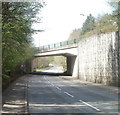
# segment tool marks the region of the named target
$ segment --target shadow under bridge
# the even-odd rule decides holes
[[[78,64],[77,60],[78,62],[77,57],[77,45],[73,47],[66,47],[59,49],[61,48],[57,49],[57,48],[55,49],[44,51],[39,52],[33,56],[36,57],[41,57],[56,56],[65,56],[66,57],[66,61],[67,69],[66,73],[63,74],[66,75],[71,75],[75,77],[77,77],[77,70]],[[57,75],[57,74],[58,73],[54,74]],[[44,72],[43,74],[45,74]],[[61,75],[60,73],[59,75]]]

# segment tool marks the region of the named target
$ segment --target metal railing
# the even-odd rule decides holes
[[[79,41],[79,39],[71,39],[73,40],[69,40],[57,43],[46,45],[34,48],[39,52],[44,52],[54,50],[62,49],[74,47],[77,47],[77,45]]]

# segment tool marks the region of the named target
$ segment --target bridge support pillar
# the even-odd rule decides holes
[[[77,77],[78,75],[78,60],[77,56],[68,56],[67,59],[67,74],[73,76],[73,77]]]

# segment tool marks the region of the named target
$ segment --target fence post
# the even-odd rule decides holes
[[[62,42],[60,42],[60,46],[62,46]]]
[[[68,42],[67,40],[67,44],[68,46]]]
[[[56,46],[56,44],[54,44],[54,49]]]
[[[74,43],[77,43],[76,40],[77,39],[74,39]]]
[[[50,49],[50,45],[48,45],[48,49]]]

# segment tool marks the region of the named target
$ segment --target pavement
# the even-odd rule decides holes
[[[2,114],[10,114],[8,115],[17,114],[22,114],[20,115],[25,114],[27,113],[27,106],[26,91],[27,91],[26,88],[27,88],[26,85],[27,87],[26,82],[27,84],[26,79],[27,77],[25,76],[23,76],[19,78],[9,85],[9,87],[3,92],[2,97],[2,104],[3,102],[2,107],[3,105],[2,110]]]

